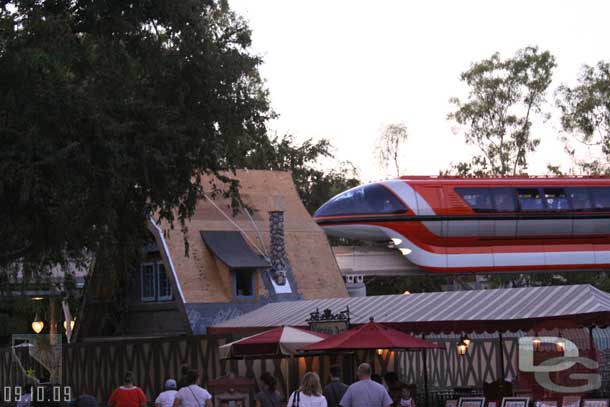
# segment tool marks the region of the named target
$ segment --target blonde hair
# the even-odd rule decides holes
[[[322,389],[319,377],[317,373],[313,372],[306,372],[302,379],[300,390],[303,393],[307,395],[322,396]]]

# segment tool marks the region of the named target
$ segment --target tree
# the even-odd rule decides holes
[[[291,171],[296,188],[304,205],[311,214],[330,198],[337,194],[360,184],[356,167],[351,162],[341,162],[328,172],[320,168],[318,161],[323,158],[333,158],[331,143],[325,139],[314,142],[311,138],[298,145],[295,141],[294,136],[288,134],[281,137],[275,137],[263,148],[252,152],[243,163],[245,167],[260,169]]]
[[[383,169],[387,171],[388,167],[393,164],[397,177],[401,176],[401,170],[399,160],[403,149],[408,137],[407,126],[403,123],[396,123],[387,125],[377,139],[375,150],[378,162]]]
[[[595,66],[589,66],[585,65],[582,69],[576,86],[570,87],[564,84],[557,90],[558,97],[556,102],[561,111],[561,124],[564,131],[569,134],[563,139],[566,144],[566,150],[573,160],[577,167],[583,174],[610,174],[610,62],[601,61]],[[577,148],[584,146],[592,150],[597,157],[590,159],[583,160],[577,157]],[[576,140],[576,146],[569,141]]]
[[[95,252],[97,268],[121,274],[136,259],[148,237],[146,222],[150,213],[169,222],[183,222],[192,214],[200,189],[199,177],[205,174],[234,169],[247,153],[269,143],[264,124],[271,115],[267,95],[257,70],[262,60],[250,52],[250,30],[244,21],[230,10],[225,0],[185,0],[174,2],[140,2],[109,0],[63,0],[43,1],[17,0],[3,3],[0,13],[0,188],[0,266],[16,262],[41,267],[74,260]],[[233,181],[231,193],[238,187]]]
[[[502,59],[497,52],[489,58],[473,64],[469,69],[461,74],[461,79],[470,87],[468,100],[464,102],[454,97],[450,101],[457,109],[447,117],[465,128],[464,133],[465,142],[476,147],[479,152],[470,162],[463,162],[456,165],[454,170],[460,174],[487,175],[517,175],[527,169],[527,153],[535,151],[541,140],[531,133],[532,115],[542,113],[546,90],[551,82],[555,59],[548,51],[540,52],[537,47],[527,47],[518,51],[513,58]]]

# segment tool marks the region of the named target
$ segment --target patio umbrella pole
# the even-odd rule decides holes
[[[288,391],[286,395],[286,401],[291,393],[297,389],[298,385],[298,379],[299,375],[298,370],[298,364],[297,360],[294,355],[291,355],[289,359],[289,380]]]

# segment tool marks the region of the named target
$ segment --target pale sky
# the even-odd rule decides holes
[[[573,84],[582,65],[610,59],[610,23],[610,3],[599,1],[446,1],[274,0],[230,0],[231,7],[248,20],[253,31],[253,50],[265,59],[261,72],[270,91],[273,109],[281,116],[268,125],[272,133],[293,133],[299,140],[327,138],[334,143],[337,159],[353,161],[359,168],[363,182],[387,177],[374,161],[372,153],[375,141],[384,125],[395,122],[406,122],[410,137],[401,165],[403,174],[436,174],[454,162],[468,158],[471,150],[464,145],[462,136],[452,133],[453,124],[445,119],[452,108],[448,101],[451,96],[465,96],[466,89],[458,77],[472,62],[487,58],[497,50],[505,57],[512,56],[517,49],[533,44],[554,54],[558,63],[548,97],[553,118],[547,123],[537,122],[533,131],[543,139],[539,151],[530,157],[530,174],[545,174],[547,164],[564,160],[562,144],[558,140],[559,129],[553,94],[559,83]]]

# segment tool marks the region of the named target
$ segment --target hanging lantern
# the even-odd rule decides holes
[[[462,340],[458,343],[457,348],[457,352],[459,356],[463,356],[465,355],[468,348],[468,347],[464,341]]]
[[[383,349],[377,349],[376,351],[377,355],[382,356],[383,354]]]
[[[75,319],[74,319],[70,321],[70,327],[71,333],[74,329],[75,323]],[[63,325],[65,331],[67,332],[67,321],[64,320]]]
[[[38,334],[43,330],[44,326],[44,323],[39,317],[37,313],[35,316],[35,318],[31,325],[32,328],[35,333]]]

